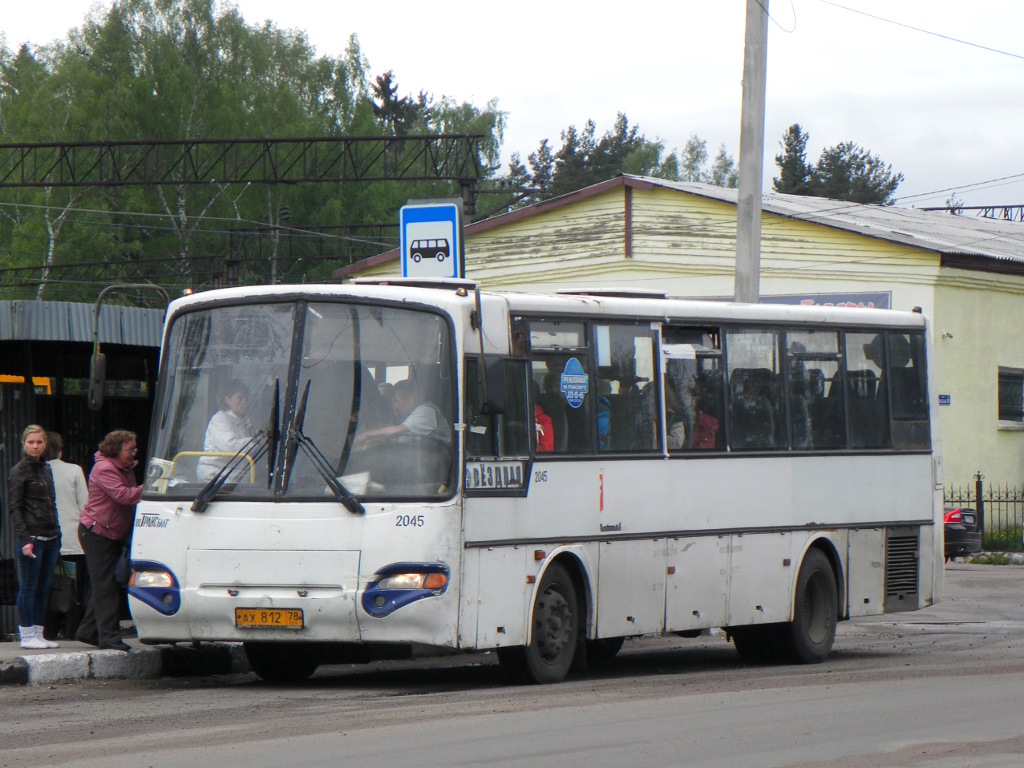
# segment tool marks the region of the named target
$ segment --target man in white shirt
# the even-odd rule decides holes
[[[437,406],[431,403],[422,401],[415,382],[411,378],[395,383],[393,394],[393,410],[400,423],[363,432],[355,438],[359,442],[372,438],[408,433],[419,435],[432,435],[445,442],[450,442],[450,427],[446,422]]]

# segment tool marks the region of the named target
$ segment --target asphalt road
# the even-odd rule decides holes
[[[631,640],[612,664],[554,686],[509,687],[489,654],[442,660],[324,668],[303,685],[267,686],[251,675],[124,682],[90,682],[46,688],[9,686],[0,690],[0,766],[261,766],[517,766],[820,766],[840,768],[1020,766],[1024,756],[1024,568],[948,565],[945,600],[930,610],[843,623],[831,660],[816,666],[747,666],[723,638]]]

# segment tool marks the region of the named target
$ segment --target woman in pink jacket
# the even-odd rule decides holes
[[[122,547],[131,534],[136,506],[144,488],[137,484],[134,472],[137,450],[136,434],[126,430],[115,430],[107,435],[100,444],[88,482],[89,490],[88,501],[80,517],[78,537],[84,551],[91,585],[91,595],[75,638],[79,641],[105,649],[130,651],[131,647],[121,640],[119,620],[121,589],[115,578],[115,569]]]

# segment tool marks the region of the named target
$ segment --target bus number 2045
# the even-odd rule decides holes
[[[425,519],[423,514],[415,515],[401,514],[403,515],[396,515],[395,524],[396,527],[425,527]]]

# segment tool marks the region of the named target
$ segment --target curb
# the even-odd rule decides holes
[[[0,685],[47,685],[95,680],[123,679],[127,680],[172,677],[205,676],[249,672],[249,667],[240,644],[212,643],[200,645],[136,646],[131,653],[109,650],[94,650],[39,654],[28,654],[0,663]]]

